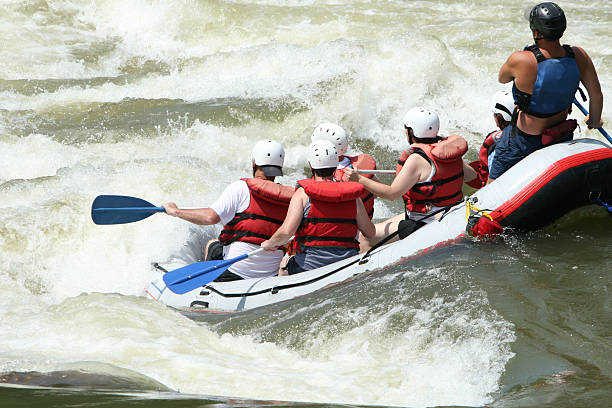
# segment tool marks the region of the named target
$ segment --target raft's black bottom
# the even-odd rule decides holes
[[[550,224],[573,209],[589,204],[594,203],[593,199],[598,198],[605,202],[612,202],[612,159],[603,159],[575,166],[561,172],[549,181],[530,197],[518,208],[508,215],[500,222],[502,226],[524,231],[536,230]]]

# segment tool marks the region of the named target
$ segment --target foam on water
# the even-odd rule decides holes
[[[465,301],[435,298],[415,309],[398,305],[381,315],[362,310],[364,323],[335,337],[323,337],[305,353],[280,344],[257,341],[250,335],[221,335],[149,300],[115,294],[82,294],[42,310],[20,310],[20,325],[5,325],[18,316],[3,312],[3,328],[10,328],[13,335],[3,341],[4,350],[0,358],[0,371],[53,371],[65,369],[70,361],[72,369],[79,369],[79,362],[91,370],[89,361],[99,361],[144,374],[172,388],[188,393],[299,401],[338,402],[418,406],[445,404],[477,405],[488,399],[488,393],[497,387],[496,381],[511,354],[505,344],[513,338],[508,328],[484,315],[479,319],[471,319],[457,306],[465,306]],[[393,319],[412,316],[412,325],[399,331],[390,330]],[[314,338],[318,335],[314,332],[302,334]],[[452,332],[466,333],[458,338]]]

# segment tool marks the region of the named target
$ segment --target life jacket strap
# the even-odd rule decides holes
[[[238,231],[230,229],[226,229],[228,230],[223,230],[220,236],[220,242],[225,246],[230,244],[238,240],[238,238],[247,237],[253,237],[260,238],[264,240],[270,239],[271,236],[263,234],[247,231]],[[227,234],[231,233],[232,237],[226,241],[222,241],[222,236],[227,233]]]
[[[439,186],[448,183],[464,176],[463,171],[462,172],[447,178],[441,179],[434,181],[424,182],[415,184],[415,187]]]
[[[354,237],[332,237],[310,236],[296,236],[295,240],[299,242],[321,241],[332,242],[338,242],[359,243]]]
[[[262,220],[274,223],[280,225],[283,223],[283,220],[279,220],[271,217],[250,213],[238,213],[231,221],[226,224],[226,226],[232,226],[243,220],[250,219],[255,219]]]
[[[450,195],[436,198],[432,199],[422,199],[412,200],[410,201],[414,204],[436,204],[453,198],[458,195],[461,195],[461,191],[460,189],[457,193]],[[454,205],[460,202],[461,202],[461,198],[454,203],[450,205]]]
[[[354,219],[338,218],[328,218],[312,217],[308,217],[303,219],[302,223],[304,224],[311,223],[335,223],[352,224],[356,224],[356,220]]]

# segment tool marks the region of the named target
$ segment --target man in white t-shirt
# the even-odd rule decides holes
[[[200,225],[211,225],[219,223],[224,226],[218,241],[209,246],[207,253],[214,252],[222,247],[223,259],[230,259],[253,251],[259,248],[259,244],[274,234],[284,219],[294,188],[274,183],[275,176],[283,176],[282,170],[285,154],[280,143],[269,140],[262,140],[255,145],[252,154],[253,178],[239,180],[229,185],[215,202],[209,208],[191,209],[178,209],[175,203],[162,204],[167,214]],[[232,264],[216,281],[227,281],[276,275],[284,252],[280,249],[272,252],[266,251]],[[207,260],[212,258],[207,255]]]

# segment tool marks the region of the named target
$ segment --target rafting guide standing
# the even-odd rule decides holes
[[[219,252],[218,256],[207,256],[207,260],[212,259],[231,259],[258,249],[260,243],[271,237],[281,224],[287,212],[294,188],[274,183],[275,177],[284,175],[282,171],[285,153],[280,143],[270,140],[262,140],[255,145],[252,152],[252,163],[253,177],[239,180],[229,185],[210,208],[188,209],[178,209],[175,203],[166,203],[162,205],[168,215],[177,217],[199,225],[211,225],[219,223],[224,226],[219,236],[219,240],[210,244],[207,253]],[[271,276],[277,274],[280,262],[284,254],[282,250],[264,252],[231,265],[216,281],[226,281]]]
[[[534,44],[512,54],[499,70],[499,83],[507,83],[513,81],[513,94],[516,105],[511,125],[506,128],[497,144],[495,159],[490,167],[489,182],[497,178],[519,161],[534,151],[553,143],[571,139],[577,125],[576,120],[566,120],[580,82],[584,85],[589,96],[589,108],[590,114],[585,120],[589,129],[602,127],[601,115],[603,104],[603,97],[597,74],[591,58],[581,47],[560,44],[560,39],[566,28],[566,17],[563,11],[556,3],[546,2],[537,5],[530,10],[528,17],[534,41]]]

